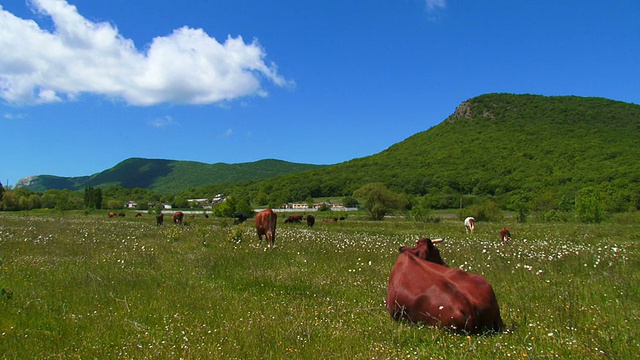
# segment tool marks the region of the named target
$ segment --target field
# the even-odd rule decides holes
[[[206,359],[409,359],[548,358],[571,359],[604,358],[619,359],[634,358],[640,349],[640,233],[637,226],[619,225],[479,223],[476,234],[466,235],[460,221],[448,219],[434,225],[394,219],[374,223],[351,214],[346,221],[333,224],[318,222],[312,230],[301,224],[283,224],[281,215],[274,250],[258,244],[251,222],[235,226],[228,220],[195,218],[185,227],[168,224],[157,228],[153,216],[109,218],[105,214],[45,213],[0,213],[0,351],[5,359],[91,358]],[[393,322],[385,308],[388,277],[401,245],[410,245],[423,236],[447,238],[440,246],[442,257],[452,266],[483,275],[493,284],[508,331],[495,335],[467,336],[429,327]],[[512,231],[513,242],[505,246],[498,241],[498,230],[506,224]]]

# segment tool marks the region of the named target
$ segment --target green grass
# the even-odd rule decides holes
[[[232,358],[377,359],[400,358],[468,359],[487,358],[557,358],[566,359],[605,358],[633,358],[640,349],[638,323],[640,311],[640,237],[636,227],[616,224],[590,225],[566,224],[510,224],[513,240],[507,247],[499,243],[497,231],[505,224],[479,223],[476,235],[466,235],[459,221],[446,220],[436,224],[422,224],[396,219],[370,223],[354,216],[338,224],[317,223],[312,230],[301,224],[279,224],[275,250],[259,246],[250,223],[234,227],[227,221],[195,217],[188,227],[156,226],[153,216],[108,219],[105,214],[0,213],[0,287],[11,292],[0,295],[0,348],[3,358],[188,358],[195,359]],[[400,245],[408,245],[423,236],[448,238],[439,248],[449,265],[485,275],[494,286],[508,332],[492,336],[466,336],[428,327],[393,322],[384,307],[388,278]]]

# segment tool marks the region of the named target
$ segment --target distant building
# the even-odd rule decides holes
[[[330,203],[324,202],[320,202],[322,203],[314,203],[313,206],[316,210],[317,209],[327,206],[325,207],[331,208],[334,206]]]
[[[223,202],[226,200],[226,195],[222,194],[218,194],[212,199],[211,203],[214,204],[218,203]]]

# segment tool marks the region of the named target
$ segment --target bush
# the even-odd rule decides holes
[[[548,210],[541,215],[541,219],[545,222],[567,222],[569,219],[569,215],[568,213],[557,210]]]
[[[580,190],[577,194],[575,209],[576,216],[581,222],[590,223],[598,223],[602,221],[604,217],[604,206],[601,195],[599,190],[593,187],[588,187]]]
[[[383,183],[371,183],[364,186],[354,192],[354,198],[362,199],[360,202],[365,210],[370,214],[371,219],[376,220],[382,220],[384,216],[390,213],[394,210],[403,209],[408,204],[408,200],[404,197],[391,191]]]
[[[462,209],[459,213],[460,220],[464,220],[467,216],[472,216],[478,221],[488,221],[497,222],[503,219],[503,215],[502,211],[499,206],[495,201],[491,200],[486,200],[479,203],[475,204],[471,206],[466,209]]]

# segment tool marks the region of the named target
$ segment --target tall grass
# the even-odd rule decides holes
[[[386,359],[391,358],[475,359],[480,358],[633,358],[640,349],[639,313],[640,247],[638,229],[627,225],[511,224],[513,241],[504,247],[497,237],[502,224],[478,223],[478,233],[468,236],[459,222],[446,220],[436,224],[422,224],[397,219],[374,223],[353,218],[334,224],[318,223],[310,230],[304,225],[279,224],[276,246],[272,251],[258,245],[251,223],[235,226],[221,220],[196,218],[187,227],[156,226],[154,217],[108,219],[106,215],[42,214],[32,215],[0,213],[0,287],[5,289],[0,298],[0,346],[3,358],[262,358]],[[388,277],[401,245],[407,245],[424,236],[448,238],[439,248],[449,265],[485,275],[494,287],[508,331],[494,336],[466,336],[424,326],[393,322],[384,307]]]

